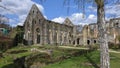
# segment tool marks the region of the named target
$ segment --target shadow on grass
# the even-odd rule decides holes
[[[3,68],[15,68],[15,65],[13,64],[9,64],[2,67]]]
[[[94,62],[96,61],[94,61],[89,57],[91,56],[86,55],[85,56],[92,65],[93,66],[96,68],[101,68]]]
[[[23,66],[16,66],[16,65],[11,63],[11,64],[6,65],[1,68],[26,68]]]

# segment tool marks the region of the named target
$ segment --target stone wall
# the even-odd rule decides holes
[[[46,20],[38,9],[36,5],[33,5],[28,15],[24,24],[25,32],[24,39],[28,41],[29,43],[27,44],[30,44],[31,41],[33,44],[51,44],[62,45],[62,44],[66,45],[70,44],[70,41],[72,41],[72,37],[69,35],[74,35],[72,34],[73,32],[73,26],[69,25],[71,26],[67,25],[58,23],[48,20]],[[67,22],[69,22],[68,20]]]

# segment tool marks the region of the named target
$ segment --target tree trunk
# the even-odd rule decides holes
[[[107,50],[109,50],[108,46],[107,35],[106,29],[105,18],[104,6],[104,2],[103,4],[98,4],[97,7],[97,15],[98,19],[97,17],[98,20],[97,20],[99,35],[100,49],[100,68],[110,68],[109,55],[109,51]]]

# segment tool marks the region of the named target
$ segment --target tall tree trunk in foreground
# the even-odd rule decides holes
[[[109,51],[107,39],[107,34],[105,21],[105,17],[104,4],[104,0],[96,0],[97,2],[96,1],[97,5],[97,18],[98,16],[97,20],[99,35],[100,49],[100,68],[110,68],[109,57],[109,53],[108,49]],[[98,1],[99,1],[99,2],[98,3]]]

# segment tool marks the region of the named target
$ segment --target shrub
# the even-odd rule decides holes
[[[90,49],[92,50],[96,50],[100,47],[99,46],[98,44],[94,44],[93,46],[92,44]]]
[[[13,41],[11,38],[6,37],[2,36],[4,37],[0,37],[0,50],[4,51],[12,47]]]

